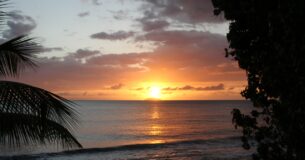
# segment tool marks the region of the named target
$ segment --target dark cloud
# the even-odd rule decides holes
[[[194,89],[199,90],[207,90],[205,91],[214,90],[224,90],[224,84],[221,83],[221,84],[214,86],[209,86],[205,87],[201,88],[203,87],[196,88]]]
[[[164,88],[161,90],[168,91],[185,91],[189,90],[198,91],[211,91],[220,90],[224,90],[224,84],[220,83],[222,84],[219,84],[215,86],[198,87],[193,87],[195,86],[188,85],[181,87],[176,87],[174,88],[170,87]]]
[[[164,67],[168,67],[172,69],[186,69],[190,70],[195,68],[206,67],[216,67],[221,64],[226,62],[223,49],[227,46],[225,36],[217,34],[213,34],[209,32],[195,31],[162,31],[158,31],[150,32],[140,37],[137,37],[136,41],[151,41],[156,42],[161,44],[154,52],[154,53],[150,59],[145,65],[149,68]]]
[[[36,28],[37,25],[35,21],[32,17],[25,15],[21,15],[23,14],[19,11],[8,12],[8,17],[9,17],[6,25],[8,26],[8,29],[4,31],[2,35],[4,39],[10,39],[20,35],[29,34],[32,30]]]
[[[91,38],[96,39],[113,40],[122,40],[132,37],[134,34],[134,32],[127,32],[123,31],[120,31],[112,33],[101,32],[93,34],[90,36]]]
[[[77,15],[80,17],[85,17],[90,15],[90,12],[82,12]]]
[[[228,90],[234,90],[235,88],[236,87],[232,87],[228,88]]]
[[[166,45],[176,45],[178,46],[183,45],[183,47],[190,45],[198,45],[200,48],[200,45],[204,45],[209,44],[214,46],[212,46],[208,48],[213,48],[222,47],[222,50],[223,49],[227,42],[226,41],[225,36],[218,34],[214,34],[209,32],[199,31],[192,30],[192,31],[177,30],[165,31],[161,30],[161,31],[150,32],[142,36],[136,38],[140,41],[146,40],[149,41],[162,42]]]
[[[144,20],[140,20],[141,24],[142,22],[143,29],[144,31],[148,31],[159,30],[163,29],[169,26],[169,23],[167,21],[163,20],[148,21]]]
[[[71,56],[76,59],[88,58],[95,55],[101,54],[100,51],[96,50],[80,49],[79,48],[76,52],[70,53],[70,57]]]
[[[149,18],[161,17],[170,18],[176,21],[180,21],[181,22],[194,24],[198,23],[202,23],[206,22],[211,23],[219,23],[224,22],[224,19],[219,16],[219,17],[214,16],[213,13],[213,6],[211,0],[200,0],[202,1],[194,0],[149,0],[145,1],[147,2],[152,6],[144,6],[145,8],[149,8],[149,10],[146,10],[146,14],[145,15],[151,17]],[[147,18],[149,17],[145,17],[143,18]]]
[[[109,87],[106,87],[106,89],[114,90],[118,90],[122,88],[123,88],[124,85],[121,83],[117,84],[116,84]]]

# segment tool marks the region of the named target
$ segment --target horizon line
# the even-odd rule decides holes
[[[249,101],[251,100],[243,99],[214,99],[210,100],[206,99],[199,100],[201,99],[186,99],[174,100],[176,99],[170,100],[164,100],[160,99],[158,100],[154,100],[146,99],[148,100],[142,99],[143,100],[135,99],[130,99],[132,100],[126,99],[121,99],[123,100],[117,99],[70,99],[68,100],[75,101],[151,101],[155,102],[162,101]]]

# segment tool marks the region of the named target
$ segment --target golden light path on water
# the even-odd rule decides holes
[[[155,104],[152,108],[151,118],[153,122],[152,123],[150,126],[149,135],[154,136],[161,136],[163,133],[164,128],[163,127],[158,121],[160,119],[160,115],[159,108],[158,104]],[[165,142],[165,140],[158,139],[154,139],[149,142],[152,144],[166,143]]]

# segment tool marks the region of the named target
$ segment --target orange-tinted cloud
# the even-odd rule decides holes
[[[214,86],[199,87],[195,87],[190,85],[186,85],[182,87],[176,87],[174,88],[170,87],[164,88],[161,90],[168,91],[178,91],[176,90],[180,91],[178,90],[187,91],[185,90],[199,91],[209,91],[224,90],[224,84],[221,83],[221,84]]]
[[[94,95],[101,98],[108,97],[114,93],[103,94],[109,92],[104,86],[112,87],[111,91],[118,91],[123,92],[124,90],[122,83],[126,86],[125,90],[129,88],[136,88],[140,91],[141,86],[137,86],[138,83],[149,81],[161,81],[176,83],[174,82],[184,83],[184,87],[174,88],[174,90],[187,90],[191,91],[206,90],[215,90],[224,91],[223,86],[232,81],[244,81],[244,73],[238,69],[237,65],[225,58],[223,49],[226,45],[225,37],[221,35],[198,31],[154,31],[137,38],[137,41],[154,41],[163,43],[153,51],[141,53],[103,54],[96,50],[80,49],[74,52],[69,53],[66,57],[60,58],[44,58],[40,60],[40,66],[35,73],[31,71],[23,75],[22,80],[41,87],[58,92],[70,92],[69,97],[85,97]],[[214,82],[220,84],[207,87],[196,87],[189,82]],[[81,94],[85,91],[89,91],[87,95]],[[79,59],[86,59],[86,61],[79,61]],[[104,93],[99,96],[98,93]]]

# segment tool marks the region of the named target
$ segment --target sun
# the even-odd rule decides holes
[[[149,95],[151,98],[160,99],[161,97],[161,88],[157,86],[153,86],[149,88],[151,89],[150,90]]]

